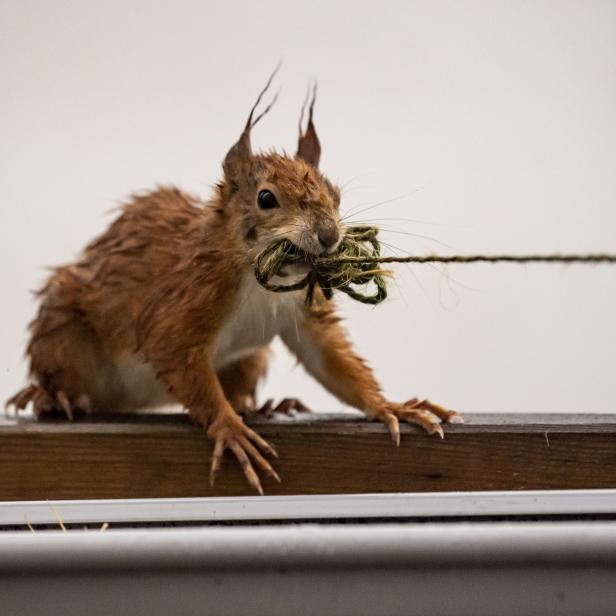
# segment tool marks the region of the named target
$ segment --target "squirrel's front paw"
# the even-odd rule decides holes
[[[228,448],[232,451],[238,460],[249,483],[263,496],[263,490],[259,478],[253,467],[253,462],[271,477],[280,483],[280,478],[267,460],[263,457],[262,452],[276,458],[278,457],[276,451],[262,438],[254,431],[247,427],[239,417],[229,415],[215,420],[207,431],[208,435],[215,440],[210,477],[210,482],[213,486],[217,474],[220,468],[224,451]]]
[[[430,434],[438,434],[442,439],[444,435],[441,423],[464,423],[461,415],[454,411],[448,410],[425,399],[413,398],[402,404],[389,402],[384,402],[374,415],[374,418],[379,420],[386,424],[393,440],[398,447],[400,441],[399,420],[419,425]]]

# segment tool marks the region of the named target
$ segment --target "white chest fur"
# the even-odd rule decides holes
[[[295,332],[299,336],[298,324],[300,316],[299,312],[303,296],[303,292],[278,293],[269,291],[260,286],[251,271],[244,277],[233,308],[227,317],[216,339],[214,354],[214,364],[216,368],[221,368],[266,345],[284,330]],[[290,280],[285,279],[284,283],[289,284]]]

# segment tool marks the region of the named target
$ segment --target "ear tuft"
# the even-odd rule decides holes
[[[313,121],[313,112],[316,99],[317,89],[317,84],[315,81],[311,89],[309,86],[301,111],[299,125],[299,136],[297,153],[297,157],[303,160],[318,169],[321,152],[321,148],[320,144]],[[305,109],[309,100],[308,111],[308,121],[305,133],[302,126]]]
[[[226,177],[230,179],[238,176],[245,164],[249,163],[252,157],[250,134],[251,130],[259,121],[262,117],[268,113],[275,103],[278,97],[278,93],[276,93],[271,101],[259,115],[253,120],[254,114],[264,95],[269,89],[274,78],[281,66],[280,61],[270,76],[265,86],[259,94],[256,101],[251,109],[243,131],[239,139],[229,150],[223,162],[223,169]]]

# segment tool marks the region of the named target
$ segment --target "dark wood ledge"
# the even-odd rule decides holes
[[[445,440],[427,436],[413,426],[402,426],[402,445],[396,449],[382,425],[351,416],[335,415],[314,415],[268,420],[257,418],[252,422],[260,434],[275,446],[281,458],[274,464],[282,478],[282,485],[264,478],[265,494],[310,494],[490,490],[616,488],[616,415],[581,414],[467,414],[465,424],[447,426]],[[41,422],[0,420],[0,500],[229,496],[251,494],[235,460],[228,453],[215,487],[210,487],[208,479],[211,445],[201,429],[191,424],[185,415],[102,416],[87,420]]]

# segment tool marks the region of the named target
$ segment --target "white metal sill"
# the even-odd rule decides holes
[[[110,523],[191,522],[254,522],[292,520],[314,520],[430,518],[469,518],[485,516],[537,516],[616,515],[616,490],[566,490],[562,491],[409,493],[391,494],[202,498],[86,500],[0,502],[0,526],[32,524],[57,524],[57,513],[66,524]]]

